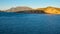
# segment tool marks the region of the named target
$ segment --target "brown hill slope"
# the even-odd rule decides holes
[[[60,8],[50,7],[51,6],[44,8],[40,9],[42,8],[36,9],[38,10],[42,10],[49,14],[60,14]]]

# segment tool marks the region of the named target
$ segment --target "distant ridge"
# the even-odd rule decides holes
[[[20,7],[12,8],[5,11],[13,12],[20,11],[28,10],[32,10],[33,9],[29,7],[25,7],[24,6]]]

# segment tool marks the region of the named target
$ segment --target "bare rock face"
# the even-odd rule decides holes
[[[22,11],[28,10],[32,10],[32,8],[26,7],[15,7],[17,8],[12,8],[5,11],[10,12]]]

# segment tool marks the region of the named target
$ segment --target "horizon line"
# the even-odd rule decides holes
[[[51,7],[60,8],[60,7],[54,6],[50,6],[40,7],[36,7],[24,6],[14,6],[16,7],[12,7],[5,9],[0,9],[1,10],[7,10],[12,8],[21,7],[28,7],[34,9],[42,8]]]

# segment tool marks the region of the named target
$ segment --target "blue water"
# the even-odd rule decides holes
[[[60,15],[54,15],[40,14],[31,14],[17,13],[4,13],[0,12],[0,34],[60,34]]]

